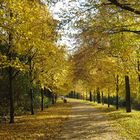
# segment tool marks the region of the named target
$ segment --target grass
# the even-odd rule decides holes
[[[110,106],[110,108],[108,108],[106,104],[104,105],[99,104],[95,103],[94,104],[93,102],[89,104],[92,104],[95,108],[100,109],[101,112],[105,114],[106,114],[106,116],[109,122],[121,136],[126,138],[128,140],[140,140],[140,111],[132,110],[132,112],[130,113],[126,113],[125,109],[120,108],[119,110],[116,110],[114,106]],[[90,102],[86,102],[88,103]]]
[[[114,126],[123,137],[124,135],[127,139],[132,140],[136,140],[140,139],[140,111],[131,110],[133,111],[130,113],[126,113],[124,110],[120,109],[119,111],[115,111],[111,112],[108,113],[109,117],[114,120]]]
[[[15,117],[15,123],[13,124],[4,124],[0,125],[0,139],[3,140],[41,140],[39,139],[44,140],[54,140],[59,134],[62,126],[65,121],[68,117],[71,111],[71,104],[69,103],[65,104],[61,102],[60,102],[55,105],[50,107],[51,108],[45,109],[43,112],[39,112],[35,115],[29,115],[19,116]]]

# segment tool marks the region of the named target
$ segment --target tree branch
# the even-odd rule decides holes
[[[133,8],[128,6],[129,5],[125,5],[120,3],[116,0],[107,0],[118,7],[119,7],[123,9],[134,13],[140,15],[140,11],[137,10]]]
[[[110,31],[110,34],[113,34],[123,32],[129,32],[134,33],[139,35],[140,33],[140,31],[130,30],[126,29],[122,29],[118,31]]]

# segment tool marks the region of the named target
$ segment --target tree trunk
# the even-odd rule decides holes
[[[86,90],[86,100],[88,100],[88,94]]]
[[[59,95],[55,94],[55,104],[57,102],[58,96]]]
[[[84,91],[82,95],[83,99],[84,101]]]
[[[13,84],[13,68],[10,66],[9,65],[8,72],[8,76],[9,84],[8,82],[9,86],[8,88],[9,92],[8,90],[9,94],[9,98],[10,108],[9,107],[10,113],[10,122],[8,123],[14,123],[14,99]],[[12,30],[13,26],[10,30],[9,34],[9,38],[8,41],[9,39],[8,48],[8,59],[11,64],[12,56],[12,50],[11,49],[13,46],[12,42],[13,38]],[[13,14],[10,9],[10,19],[12,19],[13,15]]]
[[[140,72],[140,63],[139,58],[137,62],[138,68],[138,72]],[[140,74],[138,74],[138,80],[140,83]]]
[[[108,88],[108,107],[110,107],[110,92]]]
[[[92,102],[92,92],[90,90],[90,102]]]
[[[126,75],[125,78],[125,82],[126,96],[126,112],[131,112],[131,103],[130,90],[129,78],[130,77]]]
[[[101,103],[100,91],[98,87],[97,89],[97,102],[100,103]]]
[[[71,91],[70,96],[70,98],[73,98],[73,91]]]
[[[77,99],[79,99],[79,94],[77,92]]]
[[[52,100],[52,104],[55,104],[55,95],[56,94],[52,93],[52,98],[51,96]]]
[[[34,115],[34,104],[33,106],[34,103],[33,98],[33,94],[32,81],[32,59],[30,55],[29,58],[29,68],[30,66],[29,72],[30,86],[30,94],[29,92],[30,98],[30,107],[31,115]]]
[[[30,88],[30,107],[31,115],[34,115],[34,106],[33,103],[34,105],[33,96],[33,90],[34,89]]]
[[[9,78],[9,93],[10,107],[10,123],[14,123],[14,97],[13,88],[13,84],[12,71],[12,67],[9,67],[9,76],[8,74]]]
[[[94,104],[96,101],[96,96],[95,93],[96,95],[96,90],[94,90]]]
[[[104,99],[103,90],[102,93],[102,105],[104,105]]]
[[[45,90],[41,89],[41,111],[45,110],[44,109],[44,91]]]
[[[138,93],[140,93],[140,74],[138,74],[138,80],[139,84],[138,82],[139,86]],[[138,72],[140,72],[140,61],[138,57]]]
[[[10,122],[8,123],[14,123],[14,99],[13,84],[13,79],[12,75],[13,77],[12,73],[13,75],[13,70],[11,66],[9,66],[8,72],[8,76],[9,80],[8,78],[9,82],[9,96],[10,110]],[[11,30],[9,34],[9,41],[8,48],[9,46],[8,58],[11,63],[12,57],[12,53],[11,48],[13,47],[12,40],[13,40],[12,29]],[[13,16],[13,15],[10,9],[10,20]]]
[[[119,99],[118,95],[119,89],[119,76],[117,74],[116,85],[116,110],[118,110],[119,106]]]
[[[73,98],[75,98],[75,91],[73,91]]]

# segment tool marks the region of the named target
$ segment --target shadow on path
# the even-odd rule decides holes
[[[69,119],[65,124],[62,129],[62,131],[59,138],[56,139],[59,140],[125,140],[125,138],[121,138],[117,133],[111,126],[113,120],[108,120],[106,114],[102,112],[98,109],[94,108],[94,106],[84,103],[73,100],[69,100],[72,104],[72,112]]]

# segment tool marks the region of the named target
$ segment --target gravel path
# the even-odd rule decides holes
[[[127,140],[124,138],[120,138],[122,137],[118,135],[117,132],[115,132],[114,128],[111,127],[112,122],[108,120],[106,114],[102,112],[98,109],[94,108],[95,107],[89,104],[84,103],[74,100],[70,100],[70,101],[72,104],[72,112],[68,121],[66,121],[66,122],[62,129],[63,130],[61,133],[59,138],[56,139],[59,140]]]

